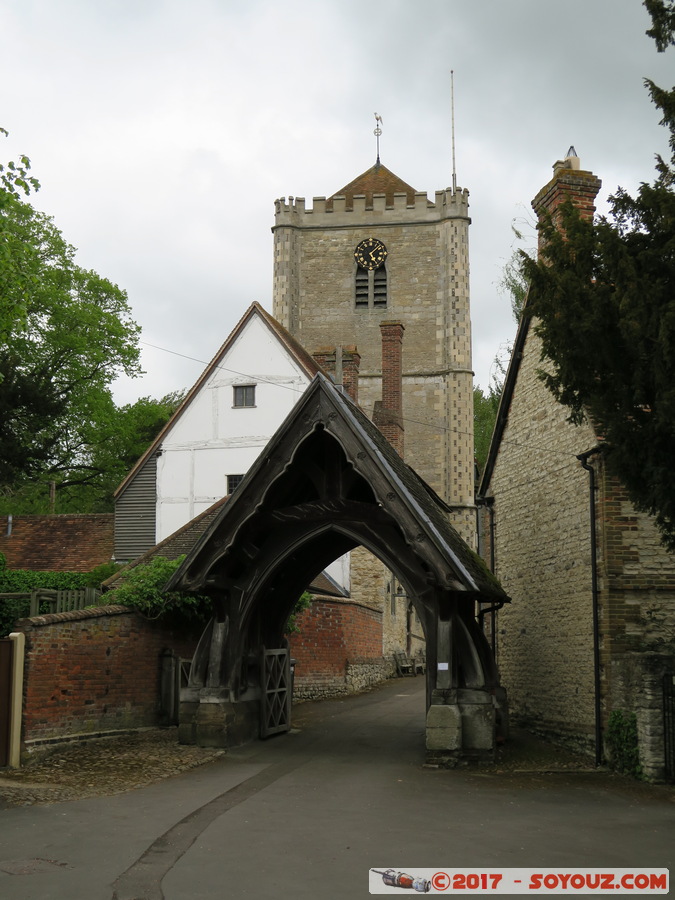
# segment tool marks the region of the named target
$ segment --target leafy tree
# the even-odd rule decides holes
[[[494,380],[486,393],[478,384],[474,388],[473,394],[474,416],[474,455],[476,464],[481,472],[484,468],[488,454],[501,394],[501,384]]]
[[[19,239],[7,226],[13,206],[24,196],[39,188],[39,182],[30,173],[30,160],[23,155],[18,162],[10,161],[0,165],[0,345],[5,343],[16,328],[20,326],[23,320],[25,309],[25,297],[30,285],[30,276],[20,266],[21,249],[18,245]],[[0,127],[0,134],[7,135],[7,131]]]
[[[138,327],[132,320],[125,292],[93,271],[83,269],[75,261],[75,252],[49,217],[35,210],[21,197],[40,186],[29,173],[30,161],[24,156],[19,162],[0,165],[0,399],[0,496],[5,498],[13,512],[44,512],[49,502],[48,482],[56,485],[61,494],[61,511],[94,511],[110,507],[112,490],[170,416],[180,398],[174,394],[156,401],[145,398],[120,409],[115,408],[109,385],[122,372],[132,376],[139,373]]]
[[[32,478],[13,485],[6,485],[0,493],[0,513],[27,514],[43,514],[54,511],[62,513],[70,512],[87,513],[113,511],[113,492],[131,468],[171,417],[182,399],[182,392],[171,393],[158,400],[146,397],[121,407],[115,405],[107,391],[102,397],[94,419],[81,423],[77,431],[64,437],[60,447],[61,456],[54,455],[47,465]],[[53,483],[54,507],[51,501]]]
[[[147,398],[117,409],[109,387],[119,373],[139,374],[138,326],[132,321],[125,292],[93,271],[86,270],[75,263],[75,252],[49,217],[37,211],[23,199],[40,185],[30,173],[30,160],[23,155],[18,162],[0,163],[0,422],[0,510],[16,513],[41,513],[53,511],[49,493],[57,490],[59,512],[91,512],[111,510],[113,490],[175,410],[182,396],[173,393],[157,401]]]
[[[65,455],[77,462],[81,425],[94,421],[110,398],[109,385],[121,371],[134,376],[139,372],[138,327],[131,319],[125,292],[94,272],[82,269],[74,262],[74,248],[67,244],[51,219],[17,198],[1,211],[4,233],[14,240],[13,257],[15,265],[27,276],[22,327],[17,327],[0,348],[0,372],[4,383],[0,398],[0,418],[4,424],[0,441],[0,484],[13,484],[23,476],[30,477],[47,467],[62,468]]]
[[[666,91],[645,80],[652,100],[662,114],[662,124],[669,129],[670,161],[657,156],[657,176],[652,184],[643,183],[634,197],[621,188],[610,199],[610,215],[595,221],[584,220],[570,202],[563,207],[559,230],[549,218],[541,222],[542,250],[538,263],[522,255],[523,269],[531,284],[528,313],[537,316],[536,328],[543,341],[542,358],[549,362],[541,376],[558,401],[567,406],[573,423],[589,418],[604,444],[608,468],[620,478],[638,508],[654,515],[665,545],[675,551],[675,293],[675,89]],[[675,1],[645,0],[655,26],[650,32],[661,52],[674,43]]]

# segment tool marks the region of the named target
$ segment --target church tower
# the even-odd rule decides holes
[[[374,166],[329,197],[315,197],[310,208],[303,198],[282,198],[275,203],[273,314],[310,353],[327,346],[356,345],[361,358],[358,389],[360,404],[372,418],[374,403],[382,397],[382,348],[380,323],[393,322],[403,324],[403,413],[405,459],[455,511],[455,525],[471,546],[474,540],[473,374],[471,360],[468,235],[468,191],[449,188],[437,191],[432,202],[381,164],[379,158]]]

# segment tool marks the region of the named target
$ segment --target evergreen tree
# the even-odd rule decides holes
[[[542,358],[547,362],[541,376],[558,401],[567,406],[573,423],[590,418],[604,447],[608,468],[620,478],[638,508],[654,515],[665,545],[675,550],[675,258],[675,89],[665,90],[645,80],[651,99],[662,114],[661,122],[669,131],[670,160],[657,156],[655,181],[642,184],[634,197],[621,188],[610,198],[610,215],[595,221],[583,220],[571,202],[564,205],[559,229],[548,219],[541,221],[542,249],[538,262],[522,256],[523,269],[531,285],[526,314],[536,316],[536,329],[543,342]],[[675,0],[644,0],[654,25],[649,32],[661,53],[675,42]]]

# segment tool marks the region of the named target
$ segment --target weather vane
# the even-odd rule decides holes
[[[376,137],[377,153],[377,165],[381,164],[380,163],[380,137],[382,133],[382,129],[380,126],[384,123],[382,118],[376,111],[374,114],[376,122],[376,126],[373,133]]]

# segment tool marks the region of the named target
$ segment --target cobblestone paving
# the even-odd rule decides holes
[[[46,758],[33,762],[18,770],[8,769],[0,770],[0,806],[28,806],[96,796],[107,796],[153,783],[211,761],[223,755],[225,751],[177,744],[177,728],[149,730],[127,735],[79,742],[54,749]]]

